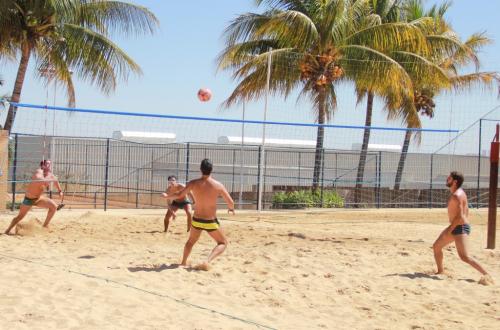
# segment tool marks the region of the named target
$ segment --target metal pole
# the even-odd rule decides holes
[[[496,124],[496,134],[493,142],[491,142],[490,163],[490,175],[489,198],[488,223],[487,240],[487,249],[495,249],[496,228],[497,206],[497,193],[498,183],[499,161],[500,142],[499,141],[500,128],[500,124]]]
[[[105,180],[104,199],[104,211],[108,210],[107,209],[108,189],[109,169],[109,162],[110,144],[110,138],[106,139],[106,154],[105,173]]]
[[[153,191],[154,185],[153,181],[154,171],[154,164],[153,166],[154,160],[154,147],[151,147],[151,157],[150,182],[150,204],[153,205]]]
[[[430,175],[429,194],[429,208],[432,208],[433,206],[433,166],[434,154],[431,154],[430,165]]]
[[[242,122],[242,135],[240,153],[240,177],[239,179],[240,183],[240,187],[238,203],[238,208],[242,210],[243,190],[243,160],[244,156],[243,153],[245,134],[245,101],[243,101]]]
[[[186,158],[185,176],[185,180],[187,184],[188,181],[189,179],[189,171],[190,153],[190,144],[189,142],[187,143]]]
[[[140,170],[142,170],[142,168],[136,168],[136,209],[138,208],[139,202],[139,180]]]
[[[301,183],[301,156],[302,152],[299,152],[298,155],[298,187],[300,187]]]
[[[234,192],[235,174],[235,165],[236,149],[233,149],[232,166],[232,175],[231,190],[231,194],[235,193]]]
[[[271,69],[272,59],[272,48],[269,48],[268,53],[267,75],[266,86],[265,101],[263,126],[262,135],[262,144],[261,153],[264,154],[265,150],[266,123],[267,117],[268,103],[270,84]],[[261,185],[259,188],[258,206],[258,210],[261,211],[262,209],[262,197],[261,195],[263,190]],[[259,184],[262,185],[263,183],[263,179],[259,177]],[[262,162],[264,159],[263,154],[260,158]],[[261,171],[259,175],[263,175],[263,171]]]
[[[261,150],[262,146],[259,146],[258,153],[258,164],[257,183],[257,210],[260,210],[261,201],[260,200],[261,196],[260,192],[261,186],[261,182],[260,184],[261,177],[262,165],[261,160],[262,154]]]
[[[85,185],[84,196],[87,197],[88,183],[88,166],[89,168],[88,159],[88,145],[85,145],[85,150],[84,165],[85,163],[84,170],[84,175]]]
[[[176,178],[179,178],[179,167],[180,163],[179,165],[180,159],[180,150],[179,146],[177,146],[176,159]]]
[[[131,146],[129,145],[127,149],[128,149],[127,156],[127,202],[131,201],[130,200],[129,196],[130,194],[130,178],[131,170],[130,172],[131,158]]]
[[[480,207],[480,182],[481,162],[481,150],[482,144],[481,146],[482,123],[482,119],[480,119],[479,122],[479,130],[478,157],[478,163],[477,180],[476,199],[476,208]]]
[[[382,151],[379,151],[379,153],[377,161],[377,208],[380,208],[381,206],[381,176],[382,156]]]
[[[15,134],[15,146],[14,151],[13,170],[12,190],[12,198],[11,211],[15,210],[16,190],[16,184],[17,176],[16,178],[17,170],[18,148],[18,134]]]
[[[321,183],[320,198],[321,202],[320,205],[322,209],[324,206],[324,199],[323,201],[324,195],[324,173],[325,155],[325,150],[323,147],[322,151],[322,155],[321,174]]]

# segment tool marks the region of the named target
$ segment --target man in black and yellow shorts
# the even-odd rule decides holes
[[[189,238],[184,247],[183,259],[180,265],[187,266],[187,261],[193,247],[198,240],[202,232],[205,231],[215,240],[217,244],[208,257],[207,261],[195,266],[195,269],[205,270],[209,270],[209,264],[226,249],[228,243],[217,218],[217,201],[220,196],[225,200],[228,206],[228,213],[234,213],[234,203],[230,195],[222,184],[211,177],[213,166],[209,159],[204,159],[201,163],[200,169],[202,173],[201,178],[190,181],[182,191],[172,194],[163,194],[164,197],[170,200],[178,200],[186,197],[190,192],[196,199],[196,208],[194,212],[190,234]]]

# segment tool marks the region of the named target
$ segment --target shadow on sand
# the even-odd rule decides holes
[[[142,272],[140,271],[147,272],[160,272],[166,270],[174,269],[179,268],[179,264],[171,264],[169,265],[163,264],[159,265],[145,265],[133,267],[128,267],[127,269],[131,272]]]
[[[395,273],[397,274],[391,274],[385,275],[386,277],[391,276],[396,276],[405,277],[411,279],[416,279],[420,278],[436,280],[443,280],[443,279],[436,275],[432,275],[420,272],[417,272],[413,273],[409,273],[401,274]]]

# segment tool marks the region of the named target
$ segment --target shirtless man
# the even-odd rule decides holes
[[[47,208],[49,210],[46,217],[43,227],[47,228],[52,218],[57,210],[58,206],[52,199],[42,196],[45,188],[48,188],[53,181],[62,201],[63,195],[61,187],[56,176],[53,175],[51,171],[51,160],[44,160],[40,162],[40,168],[35,171],[32,177],[32,180],[28,186],[25,193],[25,197],[20,207],[19,213],[11,222],[8,228],[6,229],[5,234],[10,234],[10,232],[26,215],[33,205],[43,208]]]
[[[211,177],[213,166],[209,159],[204,159],[201,163],[200,169],[202,173],[201,178],[190,181],[182,191],[172,194],[162,194],[166,199],[174,200],[184,198],[188,193],[192,193],[196,199],[196,208],[193,215],[189,239],[185,245],[181,266],[187,266],[187,260],[191,252],[193,247],[198,240],[202,232],[205,231],[216,241],[217,245],[210,253],[206,262],[196,266],[195,269],[205,270],[209,270],[209,264],[218,256],[224,252],[228,243],[226,238],[221,229],[216,215],[217,207],[217,200],[219,196],[222,196],[228,206],[228,213],[234,214],[234,202],[224,186],[219,182],[215,180]]]
[[[170,222],[170,218],[175,219],[175,213],[178,209],[182,209],[185,211],[187,218],[187,232],[190,232],[192,218],[191,211],[191,204],[195,201],[192,194],[188,193],[189,198],[186,197],[174,200],[169,204],[168,210],[165,216],[164,221],[164,232],[168,232],[168,227]],[[185,187],[184,185],[177,182],[177,178],[173,175],[168,177],[168,186],[165,194],[169,195],[182,191]]]
[[[468,236],[471,230],[471,227],[468,221],[468,203],[466,194],[461,187],[464,180],[464,176],[460,172],[452,171],[447,179],[446,186],[450,188],[451,195],[448,202],[448,213],[450,225],[443,230],[433,245],[435,259],[437,266],[437,274],[444,274],[443,259],[443,254],[442,249],[447,245],[454,242],[460,259],[473,267],[483,275],[489,277],[485,269],[469,255],[467,246],[468,242]]]

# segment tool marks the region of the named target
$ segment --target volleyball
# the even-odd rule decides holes
[[[205,102],[209,101],[211,99],[212,95],[212,93],[210,89],[206,88],[201,88],[200,90],[199,88],[198,94],[197,94],[200,101]]]

